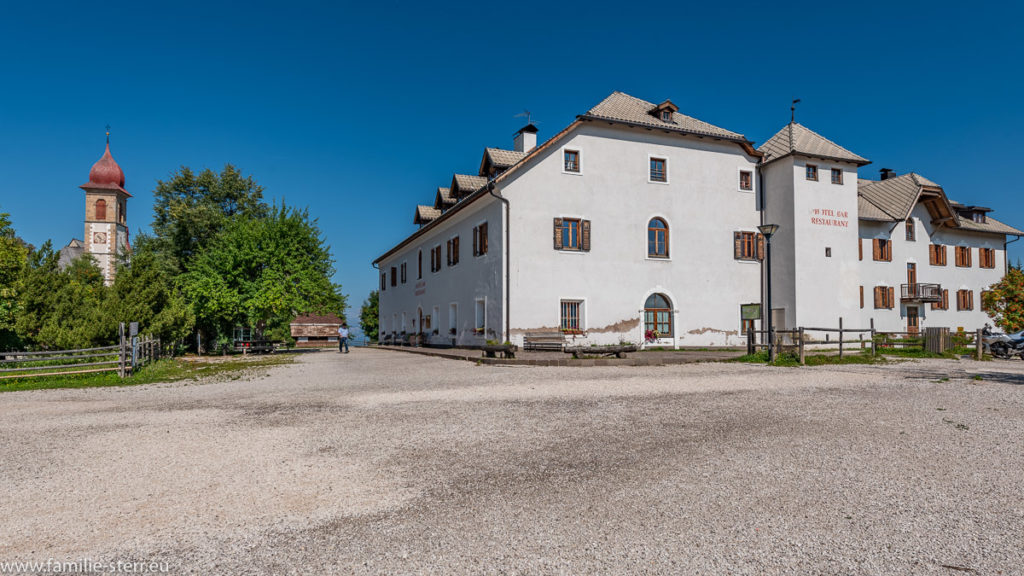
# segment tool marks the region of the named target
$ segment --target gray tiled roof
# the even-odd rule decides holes
[[[917,200],[921,184],[914,178],[915,174],[910,173],[880,181],[864,180],[858,180],[858,194],[889,215],[892,221],[906,219]]]
[[[812,157],[832,159],[851,162],[860,165],[867,165],[870,161],[840,146],[798,123],[793,122],[788,124],[757,149],[765,155],[765,164],[793,153]]]
[[[487,184],[487,178],[476,175],[470,175],[454,174],[452,187],[458,189],[458,195],[463,196],[476,191]]]
[[[873,204],[863,196],[858,196],[858,218],[864,220],[887,221],[891,221],[896,220]]]
[[[747,141],[742,134],[724,129],[677,112],[673,113],[672,122],[666,122],[650,114],[651,110],[655,109],[657,105],[620,92],[616,91],[588,111],[582,118],[609,119],[674,131],[695,134],[712,136],[734,140]]]
[[[921,187],[932,187],[943,190],[938,184],[916,173],[909,173],[879,181],[866,180],[862,179],[858,180],[858,201],[859,219],[870,220],[899,221],[906,218],[917,201]],[[956,217],[958,229],[999,234],[1024,235],[1023,232],[990,217],[986,217],[986,222],[980,224],[966,217]],[[952,207],[961,207],[956,203],[951,203]]]
[[[506,168],[510,167],[518,162],[527,155],[525,152],[521,152],[501,149],[497,148],[485,148],[485,153],[489,159],[492,165],[498,168]]]
[[[437,218],[441,215],[441,211],[433,206],[418,205],[416,208],[416,214],[414,219],[414,223],[419,224],[423,224],[431,221]]]
[[[458,201],[451,196],[449,187],[438,187],[435,197],[435,202],[434,207],[440,209],[454,205]]]

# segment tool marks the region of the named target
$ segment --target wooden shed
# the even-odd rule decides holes
[[[296,347],[325,347],[336,346],[338,342],[338,330],[343,321],[332,313],[325,315],[305,315],[296,317],[290,325],[291,337],[296,338]]]

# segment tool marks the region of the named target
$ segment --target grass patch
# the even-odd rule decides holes
[[[869,364],[886,363],[885,357],[873,357],[868,353],[859,353],[857,354],[846,354],[841,358],[837,355],[827,355],[823,354],[805,355],[805,362],[807,366],[859,364]],[[758,363],[769,364],[767,351],[763,350],[755,353],[742,356],[738,358],[725,360],[729,362]],[[776,356],[776,360],[769,365],[789,367],[800,366],[798,355],[790,353],[781,353]]]
[[[292,363],[296,356],[292,354],[275,354],[273,355],[213,361],[192,361],[180,358],[163,359],[141,369],[136,373],[124,379],[119,378],[115,372],[20,378],[0,381],[0,392],[61,388],[78,388],[132,385],[206,379],[211,377],[219,380],[240,379],[245,372],[250,370]]]

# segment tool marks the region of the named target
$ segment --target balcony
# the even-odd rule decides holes
[[[931,302],[942,302],[942,289],[940,284],[932,284],[917,283],[913,284],[901,284],[901,301],[920,302],[924,303]]]

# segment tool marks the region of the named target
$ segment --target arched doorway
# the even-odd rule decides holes
[[[672,305],[667,296],[659,293],[653,293],[647,299],[644,306],[644,331],[646,340],[659,339],[673,339]]]

